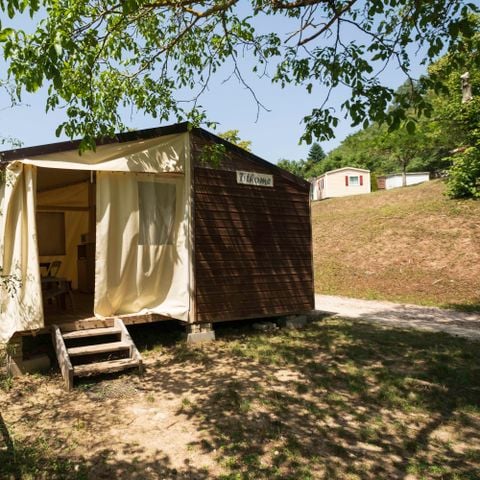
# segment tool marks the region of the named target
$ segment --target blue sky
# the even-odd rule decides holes
[[[245,75],[259,99],[270,111],[261,111],[257,120],[257,106],[249,91],[234,78],[224,82],[231,72],[227,65],[216,76],[199,102],[206,110],[210,119],[219,123],[216,133],[237,128],[242,139],[251,140],[254,153],[272,162],[277,162],[280,158],[296,159],[305,158],[310,147],[306,144],[298,145],[303,131],[302,118],[323,101],[325,90],[319,82],[309,95],[304,88],[291,86],[283,89],[278,84],[272,84],[268,78],[259,79],[250,74]],[[12,109],[8,108],[8,97],[0,92],[0,134],[17,137],[27,146],[49,143],[64,139],[55,137],[55,129],[65,118],[64,110],[60,110],[45,114],[46,89],[44,88],[32,95],[24,95],[23,100],[24,105]],[[124,122],[131,128],[138,129],[160,126],[158,121],[138,113],[132,115],[130,111],[123,111]],[[321,144],[325,151],[329,151],[340,143],[342,139],[354,131],[349,120],[342,120],[335,131],[335,138]],[[290,32],[293,26],[283,18],[278,18],[273,21],[266,18],[259,18],[256,26],[261,30],[273,29],[278,32]],[[395,88],[401,85],[406,79],[392,63],[385,71],[382,78],[386,84]],[[332,94],[330,104],[338,113],[340,105],[349,94],[344,88]],[[413,59],[412,71],[415,78],[423,73],[426,69]],[[30,20],[21,19],[16,26],[31,29]],[[6,65],[0,62],[0,78],[5,78]],[[352,30],[345,29],[345,36],[350,37],[358,34]],[[251,60],[244,59],[245,67],[251,67]]]

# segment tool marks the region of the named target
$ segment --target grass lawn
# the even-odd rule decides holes
[[[379,326],[336,319],[323,319],[302,330],[279,330],[272,333],[257,333],[247,326],[222,328],[217,331],[218,341],[203,347],[188,348],[178,340],[176,330],[162,340],[153,335],[154,327],[147,325],[132,329],[134,339],[142,350],[148,368],[143,378],[130,374],[78,385],[72,393],[63,392],[60,374],[26,377],[11,383],[4,381],[0,397],[0,478],[53,479],[239,479],[409,479],[471,480],[480,478],[480,344],[442,334],[386,329]]]
[[[358,298],[386,300],[480,311],[480,250],[479,246],[480,228],[480,202],[472,200],[451,200],[444,195],[445,185],[440,179],[420,185],[368,194],[314,202],[312,210],[315,286],[317,293],[348,296]]]

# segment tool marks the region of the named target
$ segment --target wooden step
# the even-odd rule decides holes
[[[120,341],[118,342],[114,342],[74,347],[67,348],[67,351],[70,357],[97,354],[103,353],[118,352],[125,350],[129,350],[131,344],[124,342]]]
[[[59,326],[52,324],[52,334],[54,345],[62,375],[65,381],[67,390],[72,390],[74,376],[87,376],[120,371],[131,368],[138,368],[141,374],[143,371],[143,363],[142,358],[121,318],[113,318],[114,327],[109,327],[95,328],[62,332]],[[128,351],[128,358],[109,360],[92,363],[87,363],[73,366],[70,357],[77,357],[104,353],[125,351],[124,350]],[[118,335],[117,340],[115,341],[98,344],[92,344],[67,348],[65,341],[73,339],[85,339],[111,335]],[[85,344],[89,341],[85,340]]]
[[[79,330],[63,333],[61,334],[65,340],[92,337],[110,335],[118,335],[122,333],[121,329],[117,327],[106,327],[104,328],[97,328],[91,329]]]
[[[86,376],[95,375],[103,373],[108,373],[117,372],[129,368],[140,367],[140,362],[135,359],[128,358],[126,359],[121,359],[101,362],[95,363],[78,365],[73,367],[73,375],[81,377]]]

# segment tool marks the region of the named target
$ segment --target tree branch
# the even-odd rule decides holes
[[[333,17],[319,30],[314,34],[309,37],[303,39],[303,40],[299,41],[298,46],[301,46],[313,40],[328,30],[329,30],[332,25],[345,13],[350,10],[357,0],[350,0],[342,9],[335,13]]]

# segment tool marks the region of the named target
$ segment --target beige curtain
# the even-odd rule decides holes
[[[0,221],[0,265],[3,270],[1,279],[2,283],[0,293],[0,342],[7,342],[15,332],[43,327],[43,314],[39,262],[36,238],[35,205],[36,189],[36,167],[15,162],[6,167],[6,182],[3,188],[2,207]]]
[[[187,221],[184,185],[184,176],[173,178],[159,175],[104,172],[97,172],[97,215],[95,293],[95,315],[104,317],[118,314],[141,313],[155,313],[187,321],[189,305],[188,277],[189,273],[187,239]]]

